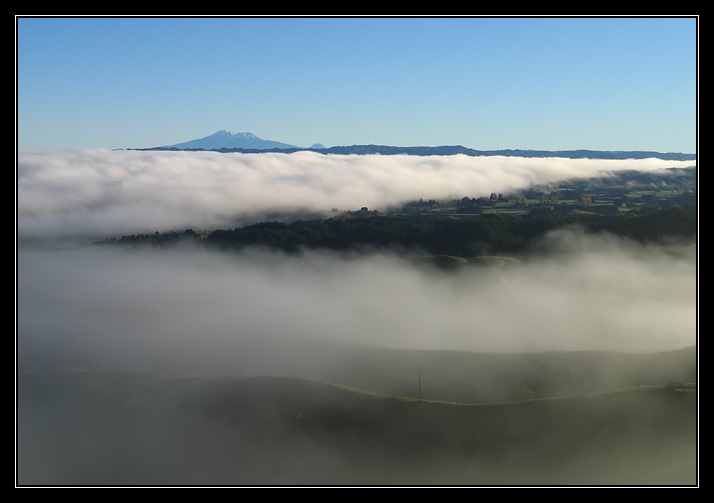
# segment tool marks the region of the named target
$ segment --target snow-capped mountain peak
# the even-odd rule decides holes
[[[265,150],[270,149],[293,149],[298,147],[285,143],[269,140],[264,140],[250,132],[235,132],[224,130],[219,130],[209,136],[172,145],[169,145],[164,148],[189,149],[203,149],[207,150],[230,149],[236,148]]]

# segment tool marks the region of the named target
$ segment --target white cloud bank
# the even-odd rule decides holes
[[[653,170],[694,165],[692,161],[634,160],[595,160],[587,159],[445,156],[325,155],[311,152],[244,154],[238,153],[86,150],[82,151],[21,151],[18,155],[17,208],[18,233],[21,237],[48,234],[80,234],[101,235],[197,228],[234,227],[264,212],[301,210],[329,212],[333,208],[345,210],[366,206],[376,209],[418,198],[476,197],[519,190],[535,183],[550,183],[568,178],[589,177],[604,171],[631,170]]]
[[[250,341],[263,341],[280,354],[281,341],[315,338],[350,343],[406,348],[509,352],[589,349],[635,351],[676,349],[697,344],[695,244],[645,246],[606,236],[588,236],[574,232],[549,236],[551,255],[531,258],[506,269],[466,268],[458,274],[439,274],[391,255],[367,255],[349,259],[315,251],[298,257],[252,251],[225,255],[205,250],[171,250],[117,253],[108,248],[55,251],[33,249],[22,241],[17,256],[17,319],[19,364],[24,368],[61,365],[156,368],[167,362],[185,369],[212,371],[228,361],[237,372],[276,373],[291,355],[270,358],[250,352]],[[120,151],[87,151],[83,152],[19,153],[18,222],[19,235],[116,233],[156,229],[222,225],[245,214],[273,210],[377,207],[415,198],[461,197],[520,189],[528,185],[597,174],[601,170],[680,168],[682,163],[655,160],[611,161],[490,157],[328,156],[306,152],[291,154],[234,154]]]

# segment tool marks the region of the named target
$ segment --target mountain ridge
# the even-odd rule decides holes
[[[656,158],[667,160],[696,160],[696,154],[673,152],[639,151],[624,151],[620,150],[606,151],[586,149],[560,150],[511,149],[479,150],[458,145],[426,146],[411,146],[405,147],[373,144],[324,147],[319,143],[306,148],[276,141],[262,139],[250,132],[234,132],[219,130],[211,135],[197,139],[170,145],[130,150],[215,151],[229,153],[265,153],[269,152],[288,153],[303,151],[310,151],[325,154],[356,155],[415,155],[419,156],[440,155],[496,156],[541,158],[545,157],[611,159],[633,159]]]

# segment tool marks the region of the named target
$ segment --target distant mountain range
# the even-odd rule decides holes
[[[402,154],[411,155],[453,155],[460,154],[472,156],[552,157],[574,158],[627,159],[659,158],[665,160],[696,160],[696,154],[678,153],[665,153],[649,151],[601,151],[581,149],[577,150],[559,150],[555,151],[522,149],[476,150],[459,145],[430,147],[426,146],[400,147],[395,146],[373,145],[334,146],[327,148],[320,144],[315,144],[308,148],[300,147],[277,141],[262,139],[249,132],[234,132],[219,130],[211,135],[201,138],[171,145],[135,150],[174,150],[258,153],[265,152],[279,152],[288,153],[300,151],[311,151],[327,154],[353,154],[364,155],[369,154],[392,155]]]

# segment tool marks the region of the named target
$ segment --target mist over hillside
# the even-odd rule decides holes
[[[584,235],[574,230],[548,236],[547,254],[503,268],[475,267],[450,275],[391,254],[367,254],[353,257],[318,251],[293,255],[250,248],[237,254],[203,249],[55,250],[20,249],[18,259],[19,364],[30,369],[39,362],[54,366],[66,357],[72,365],[150,369],[152,362],[175,359],[197,365],[197,373],[212,370],[212,357],[222,359],[242,340],[320,339],[393,348],[445,349],[490,352],[525,352],[563,350],[658,351],[676,349],[696,344],[696,267],[694,243],[647,246],[613,237]]]
[[[435,252],[424,247],[304,246],[286,249],[263,242],[229,247],[211,246],[211,231],[240,233],[241,226],[276,212],[303,212],[335,220],[336,208],[391,208],[419,198],[476,198],[595,178],[618,180],[617,173],[640,172],[645,183],[662,190],[660,175],[692,166],[691,161],[432,156],[327,155],[311,152],[249,154],[206,152],[73,151],[69,152],[21,152],[18,157],[16,278],[19,482],[29,484],[241,484],[446,483],[467,484],[552,483],[693,483],[696,464],[696,405],[691,383],[697,381],[697,277],[696,208],[674,204],[671,211],[654,207],[620,224],[596,227],[556,225],[533,229],[517,256],[471,257],[456,269],[417,259]],[[160,246],[116,243],[111,237],[137,233],[158,237],[189,228],[194,238]],[[434,229],[431,242],[458,242],[478,220],[446,215],[437,221],[461,223]],[[483,403],[518,402],[510,408],[451,408],[419,401]],[[627,389],[602,400],[585,400],[583,395]],[[655,218],[658,240],[649,239],[648,216]],[[311,226],[305,226],[295,242],[305,244]],[[493,216],[502,232],[511,220]]]
[[[438,196],[506,192],[540,184],[599,177],[625,170],[657,175],[681,164],[657,159],[619,161],[595,160],[388,156],[328,156],[307,152],[288,154],[221,154],[206,152],[84,152],[21,152],[18,169],[18,296],[20,361],[85,352],[102,359],[134,354],[141,359],[165,351],[191,355],[200,346],[220,357],[222,343],[243,338],[318,338],[385,347],[482,351],[530,351],[581,350],[646,351],[679,349],[696,343],[696,244],[692,236],[649,243],[604,231],[586,232],[576,227],[542,227],[550,232],[528,238],[530,253],[507,267],[471,267],[450,276],[389,250],[357,256],[318,248],[294,254],[247,245],[232,252],[188,247],[161,249],[86,247],[97,236],[115,236],[129,229],[154,231],[192,226],[218,228],[277,209],[323,211],[336,205],[380,207],[427,194]],[[444,232],[463,234],[463,225]],[[63,237],[63,249],[52,239]]]
[[[210,485],[283,486],[426,485],[693,485],[696,481],[695,393],[666,388],[484,406],[461,406],[360,393],[319,382],[289,378],[245,377],[215,379],[159,377],[121,372],[76,372],[25,375],[21,382],[19,476],[23,484],[72,485],[160,485],[193,486]]]

